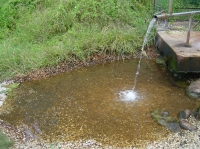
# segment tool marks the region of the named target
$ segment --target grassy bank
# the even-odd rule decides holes
[[[22,75],[32,70],[36,70],[48,66],[53,66],[64,60],[68,61],[81,60],[85,61],[94,54],[101,52],[114,55],[134,54],[138,50],[140,50],[145,33],[152,14],[150,12],[152,5],[149,0],[129,0],[125,1],[117,0],[104,0],[100,1],[96,0],[64,0],[60,1],[56,0],[1,0],[0,5],[0,54],[0,80],[11,78],[16,75]]]

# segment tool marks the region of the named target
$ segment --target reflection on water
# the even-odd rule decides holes
[[[152,119],[150,113],[156,109],[166,110],[175,117],[177,113],[185,109],[194,109],[200,105],[200,103],[187,97],[184,89],[176,87],[169,81],[170,76],[163,72],[153,61],[142,60],[140,72],[135,90],[138,94],[139,98],[135,101],[125,102],[120,100],[119,95],[120,91],[131,90],[133,86],[135,72],[137,68],[138,60],[127,60],[127,61],[101,65],[78,69],[78,70],[41,80],[22,83],[16,91],[15,96],[12,100],[7,100],[7,104],[13,105],[13,110],[8,114],[1,114],[0,118],[16,125],[22,125],[23,123],[30,126],[36,124],[44,139],[55,141],[63,141],[85,139],[93,139],[106,144],[123,146],[132,144],[135,145],[140,141],[149,140],[153,140],[159,137],[166,136],[169,132],[164,128],[156,124]]]

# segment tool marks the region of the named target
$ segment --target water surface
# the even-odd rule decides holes
[[[164,128],[156,124],[151,117],[151,111],[158,109],[168,111],[172,116],[176,117],[179,112],[185,109],[194,109],[198,107],[200,103],[187,97],[184,89],[174,86],[170,80],[171,76],[152,61],[143,59],[141,63],[140,73],[137,80],[137,85],[134,91],[137,92],[137,100],[124,101],[119,99],[119,92],[133,89],[134,76],[137,70],[138,59],[99,65],[80,69],[45,79],[22,83],[16,91],[13,99],[10,99],[4,104],[12,106],[12,110],[7,114],[1,114],[0,118],[7,121],[12,124],[17,125],[25,124],[31,127],[35,124],[38,126],[42,133],[43,138],[50,141],[65,141],[85,139],[93,139],[105,144],[119,146],[136,145],[146,140],[149,141],[165,136],[170,133]]]

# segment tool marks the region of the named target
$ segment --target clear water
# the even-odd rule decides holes
[[[134,83],[133,89],[129,90],[121,91],[119,94],[121,100],[124,101],[134,101],[138,98],[138,94],[135,90],[137,82],[138,75],[139,75],[140,68],[142,57],[142,53],[144,50],[144,48],[148,40],[149,35],[156,21],[156,18],[153,18],[149,24],[145,37],[143,43],[141,51],[139,60],[137,70],[135,74]]]
[[[151,117],[151,112],[156,109],[167,110],[172,116],[177,117],[178,112],[187,109],[193,110],[200,106],[200,102],[189,98],[186,94],[185,89],[177,87],[170,81],[172,77],[152,61],[143,59],[141,62],[140,75],[137,81],[137,91],[139,98],[133,101],[120,101],[119,92],[128,90],[132,88],[134,79],[133,74],[137,72],[138,59],[130,60],[109,63],[80,69],[52,77],[36,81],[26,82],[22,83],[17,90],[15,90],[13,98],[6,100],[5,105],[3,105],[4,111],[0,114],[0,118],[14,125],[20,126],[23,124],[29,125],[31,131],[35,130],[34,125],[37,125],[37,130],[41,130],[42,134],[36,133],[46,140],[55,142],[62,141],[70,141],[83,139],[100,141],[103,144],[113,145],[123,147],[138,146],[147,141],[152,141],[164,137],[170,133],[164,127],[160,126],[153,121]],[[129,94],[132,100],[132,94]]]

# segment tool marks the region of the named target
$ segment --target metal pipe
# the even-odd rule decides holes
[[[168,21],[169,20],[165,19],[164,28],[166,29],[168,25]]]
[[[171,16],[172,12],[172,8],[173,0],[169,0],[169,3],[168,14],[170,14]],[[163,27],[167,28],[168,24],[168,19],[166,17],[165,22],[165,26]]]
[[[172,14],[172,10],[173,0],[170,0],[169,4],[169,8],[168,13],[171,14]]]
[[[186,46],[189,46],[190,34],[192,21],[192,14],[189,19],[189,25],[187,35]]]
[[[156,12],[157,11],[156,8],[156,0],[154,0],[154,11]]]
[[[161,19],[166,19],[170,17],[179,16],[185,16],[197,14],[200,14],[200,11],[192,11],[188,12],[182,12],[178,13],[166,14],[166,13],[158,15],[154,15],[154,18]]]

